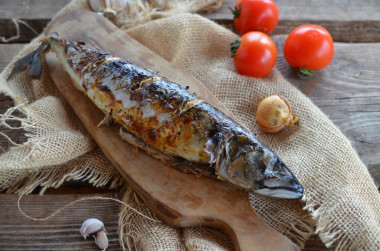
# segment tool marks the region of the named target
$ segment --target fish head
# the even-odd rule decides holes
[[[258,146],[251,147],[243,146],[233,141],[226,145],[225,157],[220,163],[217,169],[217,173],[219,178],[241,188],[245,189],[254,193],[276,198],[289,199],[300,199],[303,195],[303,188],[298,180],[286,166],[279,157],[266,147]]]
[[[282,162],[280,158],[272,152],[266,152],[267,150],[265,148],[264,153],[259,154],[260,156],[259,158],[257,153],[253,151],[248,153],[247,160],[247,165],[251,167],[249,172],[254,172],[255,174],[250,177],[254,177],[254,186],[251,190],[255,193],[267,196],[276,198],[289,199],[298,199],[302,198],[303,194],[303,189],[300,183],[293,173],[288,169],[286,165]],[[255,167],[260,167],[256,169]]]

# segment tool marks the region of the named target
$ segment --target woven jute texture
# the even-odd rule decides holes
[[[278,154],[299,179],[305,190],[303,201],[290,201],[267,198],[250,194],[249,199],[254,209],[268,224],[294,241],[301,247],[314,230],[328,247],[335,244],[337,249],[360,250],[380,250],[380,196],[367,170],[345,137],[311,101],[282,77],[275,68],[266,78],[256,79],[237,74],[229,54],[229,43],[237,38],[236,34],[206,19],[194,14],[173,15],[173,9],[160,13],[146,5],[139,5],[136,14],[122,13],[112,20],[138,41],[200,81],[262,141]],[[25,74],[20,74],[11,80],[6,81],[14,62],[37,47],[41,38],[47,34],[43,34],[24,48],[0,75],[0,91],[15,99],[16,106],[0,117],[0,123],[6,126],[10,120],[19,120],[28,137],[27,143],[15,146],[0,156],[0,190],[21,194],[28,193],[38,186],[44,188],[57,187],[65,181],[72,179],[87,181],[96,186],[114,187],[123,185],[124,181],[100,151],[66,102],[57,91],[45,67],[40,80],[29,80]],[[143,217],[123,206],[120,213],[119,226],[120,241],[123,248],[142,250],[232,250],[232,244],[224,234],[216,230],[208,228],[173,229],[160,222],[156,222]],[[263,133],[255,124],[255,110],[260,100],[271,94],[279,94],[287,98],[301,119],[300,125],[274,135]],[[155,217],[131,189],[127,189],[123,201],[149,217]],[[190,1],[181,9],[182,13],[219,7],[220,1]],[[90,9],[86,1],[73,1],[57,15],[76,9]],[[15,111],[24,115],[16,116]],[[153,17],[157,20],[149,21]]]

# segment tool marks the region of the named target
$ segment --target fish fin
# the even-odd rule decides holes
[[[132,133],[128,131],[124,128],[120,128],[119,134],[123,140],[134,146],[143,150],[148,154],[157,159],[165,163],[171,163],[177,161],[177,158],[173,156],[166,154],[163,153],[156,149],[151,146],[147,145],[144,141],[139,138]]]
[[[40,46],[34,51],[31,52],[17,61],[16,62],[13,67],[12,71],[8,77],[7,80],[11,79],[19,73],[25,71],[30,65],[30,68],[28,74],[29,77],[36,78],[40,77],[42,70],[42,57],[47,51],[49,46],[48,46],[47,42],[42,42]]]
[[[120,128],[120,132],[119,133],[123,140],[140,149],[144,150],[148,154],[157,159],[165,163],[165,166],[173,167],[185,173],[190,174],[194,174],[198,176],[206,176],[212,178],[217,179],[213,165],[203,164],[199,164],[177,157],[173,156],[163,153],[156,149],[148,145],[142,140],[124,128]]]
[[[30,68],[28,74],[28,76],[33,78],[37,78],[41,76],[42,68],[42,59],[37,53],[35,54],[34,54],[32,59],[30,63]]]
[[[215,174],[215,170],[213,166],[212,165],[195,163],[191,161],[186,160],[182,159],[184,160],[179,160],[178,162],[169,164],[169,166],[174,167],[183,172],[188,173],[194,174],[198,176],[205,176],[210,178],[217,179],[217,175]]]
[[[114,120],[108,112],[103,119],[99,122],[97,126],[98,128],[104,125],[109,126],[109,125],[113,125],[115,122]]]
[[[199,176],[206,176],[212,178],[217,179],[215,172],[215,167],[211,165],[203,164],[199,164],[177,157],[165,154],[154,148],[148,145],[142,140],[124,128],[120,128],[120,132],[119,133],[123,140],[138,148],[140,148],[153,157],[165,163],[165,166],[173,167],[185,173],[192,174]]]
[[[199,172],[198,172],[192,167],[193,163],[193,162],[187,160],[184,160],[180,161],[168,164],[167,166],[173,167],[185,173],[190,174],[200,175]]]
[[[10,74],[7,79],[7,80],[11,79],[16,75],[21,72],[26,70],[32,60],[33,56],[34,58],[35,51],[32,52],[20,59],[15,63],[11,73]]]

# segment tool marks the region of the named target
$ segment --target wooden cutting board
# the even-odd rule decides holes
[[[247,192],[243,191],[224,183],[207,178],[183,173],[173,168],[165,166],[159,161],[140,151],[136,152],[136,148],[122,141],[118,133],[118,126],[104,126],[98,129],[97,124],[103,119],[104,115],[88,98],[74,88],[69,77],[64,71],[58,60],[52,52],[46,56],[51,75],[57,87],[70,104],[77,115],[107,157],[123,176],[131,187],[138,193],[154,213],[167,224],[174,227],[184,227],[202,225],[212,226],[220,229],[230,236],[233,242],[235,250],[299,250],[296,246],[288,239],[265,224],[252,209],[249,203]],[[147,68],[151,68],[167,78],[184,86],[190,86],[190,91],[196,93],[231,117],[236,119],[202,84],[192,77],[186,74],[121,31],[109,21],[93,12],[83,11],[73,11],[59,18],[51,25],[50,32],[57,32],[63,38],[77,41],[81,40],[86,42],[89,46],[94,46]]]

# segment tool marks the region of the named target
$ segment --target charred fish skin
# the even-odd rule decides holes
[[[218,114],[222,119],[222,114],[198,98],[195,94],[191,94],[184,88],[175,83],[169,81],[150,70],[147,70],[123,60],[92,48],[89,50],[82,45],[71,42],[64,42],[65,58],[68,64],[78,76],[81,81],[77,87],[83,91],[100,108],[121,124],[129,131],[151,146],[166,154],[177,156],[194,162],[203,164],[210,163],[210,153],[204,147],[212,131],[218,131],[212,127],[218,124]]]
[[[45,40],[56,54],[65,69],[71,77],[76,88],[85,93],[94,104],[128,131],[151,147],[165,154],[181,158],[203,166],[211,167],[215,177],[245,190],[276,198],[297,199],[302,198],[303,190],[298,180],[284,164],[279,157],[263,144],[258,139],[218,110],[195,95],[188,92],[188,89],[170,81],[151,70],[141,67],[97,49],[86,47],[83,42],[76,42],[65,40],[55,36],[50,36]]]

